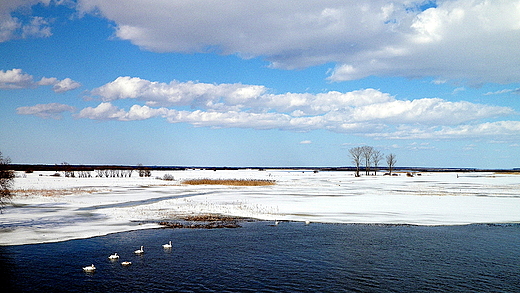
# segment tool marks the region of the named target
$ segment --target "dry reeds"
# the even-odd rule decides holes
[[[190,179],[182,181],[182,184],[195,185],[221,185],[242,186],[267,186],[276,184],[275,180],[251,179],[210,179],[204,178],[206,179]]]

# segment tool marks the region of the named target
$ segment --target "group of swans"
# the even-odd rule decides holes
[[[93,263],[91,266],[89,266],[83,267],[83,271],[88,272],[86,273],[91,273],[95,272],[96,268]],[[115,253],[111,255],[107,258],[113,261],[117,260],[121,257],[116,253]],[[140,255],[144,254],[144,246],[140,246],[140,249],[134,251],[135,255]],[[171,249],[172,247],[172,241],[168,241],[170,242],[161,246],[165,249]],[[123,266],[128,266],[132,264],[132,262],[128,261],[125,261],[121,262],[122,267]]]

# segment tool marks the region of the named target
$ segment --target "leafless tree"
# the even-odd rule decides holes
[[[361,164],[362,156],[363,154],[362,147],[355,147],[350,149],[349,148],[350,157],[351,155],[352,162],[356,167],[356,171],[355,176],[358,177],[360,176],[359,172]]]
[[[3,206],[6,200],[10,198],[11,194],[11,189],[14,182],[15,175],[14,171],[9,169],[9,165],[11,161],[9,157],[4,157],[0,151],[0,206]]]
[[[69,163],[65,162],[64,162],[61,164],[65,167],[63,168],[64,172],[64,176],[67,177],[75,177],[75,173],[73,169],[72,168]]]
[[[374,150],[374,148],[370,146],[363,146],[362,149],[362,157],[365,163],[365,175],[370,175],[370,170],[372,162]]]
[[[382,153],[378,150],[374,150],[373,154],[372,155],[372,160],[374,167],[374,175],[377,175],[378,167],[380,162],[384,157]]]
[[[387,155],[386,158],[387,166],[388,164],[389,174],[391,175],[397,161],[396,159],[396,155],[391,153],[392,154]]]

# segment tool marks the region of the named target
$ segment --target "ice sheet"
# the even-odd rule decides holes
[[[188,170],[184,171],[152,171],[152,177],[142,178],[135,174],[130,178],[69,178],[48,176],[55,172],[16,173],[15,189],[33,191],[27,195],[15,196],[0,216],[0,245],[39,243],[91,237],[110,233],[158,227],[157,222],[163,220],[171,220],[183,215],[211,213],[248,217],[266,220],[285,220],[339,223],[363,223],[441,225],[455,225],[475,223],[520,223],[520,176],[511,174],[475,173],[423,173],[419,176],[364,176],[356,179],[351,172],[325,172],[273,170],[264,171],[252,170],[211,171],[207,170]],[[277,181],[275,186],[242,187],[209,185],[195,186],[179,184],[183,180],[193,178],[269,179]],[[167,173],[175,176],[175,181],[159,180]],[[49,193],[38,192],[42,190],[55,190]]]

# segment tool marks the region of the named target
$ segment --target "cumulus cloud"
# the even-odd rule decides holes
[[[22,69],[13,69],[9,70],[0,70],[0,89],[21,89],[34,87],[39,86],[46,86],[53,85],[53,91],[57,93],[61,93],[75,89],[81,86],[81,84],[69,78],[67,78],[60,80],[54,77],[49,78],[43,77],[39,82],[35,82],[33,76],[26,73],[24,73]]]
[[[157,109],[153,109],[147,106],[133,105],[128,112],[115,106],[109,102],[105,102],[100,104],[96,108],[88,107],[81,110],[75,117],[78,118],[86,118],[94,120],[116,120],[123,121],[142,120],[151,118],[156,116],[163,115],[163,116],[169,111],[164,108]]]
[[[291,69],[330,63],[338,64],[328,79],[335,81],[359,79],[372,75],[414,77],[433,76],[441,80],[466,80],[472,83],[490,82],[507,83],[520,81],[520,55],[517,48],[520,41],[520,6],[516,0],[489,1],[483,0],[442,0],[438,1],[382,0],[353,0],[341,1],[331,0],[307,1],[303,6],[299,0],[275,1],[259,1],[253,0],[227,1],[225,6],[216,1],[204,0],[194,2],[161,0],[148,2],[144,6],[142,1],[96,0],[80,0],[77,9],[83,13],[94,12],[102,15],[116,24],[116,36],[147,50],[159,52],[214,52],[222,54],[236,54],[244,58],[262,57],[270,61],[272,67]]]
[[[33,86],[33,77],[30,75],[25,73],[20,69],[14,69],[10,70],[0,70],[0,89],[18,89],[27,88]]]
[[[112,82],[92,90],[92,94],[99,96],[105,102],[128,98],[137,99],[145,101],[148,106],[184,106],[189,105],[198,106],[206,108],[216,108],[234,104],[238,104],[242,101],[256,97],[265,92],[264,86],[250,86],[239,84],[213,84],[189,82],[183,83],[173,81],[168,84],[165,83],[153,82],[135,77],[127,77],[119,77]]]
[[[75,112],[76,108],[71,106],[58,103],[51,103],[47,104],[38,104],[34,106],[20,107],[16,109],[18,114],[23,115],[32,115],[43,118],[48,118],[59,119],[63,116],[61,114],[64,112]]]
[[[69,91],[77,88],[81,86],[81,84],[69,78],[66,78],[60,81],[55,81],[57,82],[53,84],[53,91],[57,93],[61,93]]]
[[[512,108],[473,103],[465,101],[452,102],[437,98],[424,98],[412,100],[399,100],[387,93],[374,89],[362,89],[344,93],[333,91],[315,94],[307,93],[294,93],[272,94],[272,90],[262,86],[239,84],[211,84],[195,82],[182,82],[159,83],[133,77],[121,77],[90,92],[97,97],[103,102],[95,108],[90,107],[82,110],[76,117],[103,120],[115,120],[126,121],[162,117],[171,123],[188,123],[198,127],[226,128],[231,127],[261,129],[277,129],[295,131],[307,131],[322,129],[337,132],[364,135],[369,134],[374,137],[381,138],[389,137],[414,138],[421,138],[429,135],[442,137],[462,135],[464,131],[454,132],[460,127],[474,127],[484,120],[513,115],[517,114]],[[132,99],[145,105],[133,105],[128,111],[112,104],[123,99]],[[511,135],[515,133],[506,129],[507,123],[496,126],[503,129],[500,133]],[[475,128],[475,133],[486,128]]]

